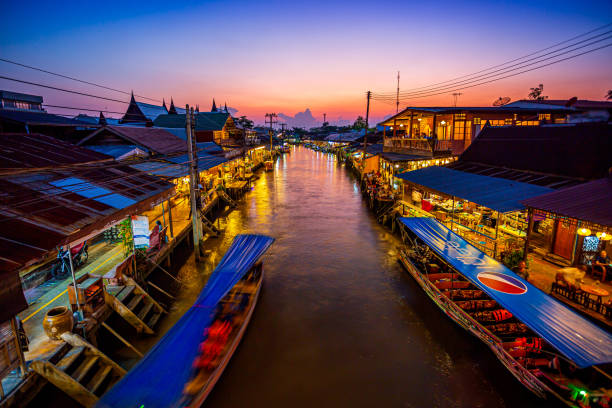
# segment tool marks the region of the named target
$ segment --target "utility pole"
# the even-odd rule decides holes
[[[200,242],[201,238],[200,231],[200,216],[196,200],[199,192],[198,185],[199,185],[199,181],[197,169],[197,152],[193,134],[194,126],[192,126],[192,121],[193,111],[190,111],[189,105],[186,105],[186,128],[189,160],[190,194],[193,238],[195,258],[197,263],[201,261]]]
[[[400,112],[399,111],[399,94],[400,86],[399,88],[400,80],[400,71],[398,71],[397,76],[397,82],[396,101],[396,113]]]
[[[458,92],[454,92],[456,93],[452,93],[452,95],[454,99],[454,105],[456,108],[457,104],[458,97],[462,95],[462,93]]]
[[[281,128],[281,131],[283,135],[284,138],[285,135],[285,128],[287,125],[286,123],[282,123],[280,124]]]
[[[323,113],[324,118],[323,125],[324,126],[326,122],[326,113]]]
[[[279,116],[275,113],[265,113],[265,118],[269,118],[269,122],[265,120],[265,123],[269,123],[270,127],[269,131],[270,143],[270,155],[272,158],[273,142],[273,124],[279,123],[278,122],[278,121],[274,119]]]
[[[371,91],[367,91],[367,98],[366,115],[365,122],[366,122],[364,138],[363,148],[362,161],[362,167],[364,171],[365,170],[366,153],[367,143],[368,124],[369,118],[369,112],[371,95]],[[362,172],[362,178],[364,174],[363,170]]]

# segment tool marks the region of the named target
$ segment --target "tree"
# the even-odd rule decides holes
[[[612,98],[612,90],[608,90],[606,97],[607,100],[611,100]]]
[[[534,88],[530,88],[530,92],[528,95],[529,99],[536,100],[544,100],[548,99],[548,96],[546,96],[542,95],[543,91],[543,84],[538,84],[540,85]]]
[[[240,117],[237,121],[238,124],[242,127],[246,129],[252,129],[254,126],[254,122],[250,120],[245,116],[240,116]]]
[[[353,125],[353,129],[358,130],[362,129],[366,127],[366,123],[363,117],[362,116],[358,116]]]

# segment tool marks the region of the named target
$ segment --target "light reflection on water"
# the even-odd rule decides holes
[[[243,205],[219,222],[225,232],[220,238],[207,241],[210,257],[205,266],[196,268],[191,260],[181,271],[181,277],[189,282],[187,291],[170,312],[178,314],[192,303],[201,288],[203,280],[216,265],[237,233],[267,233],[277,239],[265,259],[265,278],[263,291],[252,321],[238,350],[207,402],[211,407],[310,407],[314,406],[421,407],[487,407],[542,406],[502,366],[485,347],[445,317],[396,262],[396,250],[399,240],[375,221],[364,205],[356,181],[333,156],[299,147],[279,159],[274,172],[261,174],[254,190],[246,195]]]

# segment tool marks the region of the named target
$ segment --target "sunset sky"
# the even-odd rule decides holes
[[[261,124],[265,112],[281,112],[290,116],[309,108],[321,122],[324,111],[332,124],[339,119],[352,120],[365,112],[365,91],[395,92],[397,70],[401,71],[401,90],[407,90],[468,74],[524,55],[612,22],[612,1],[593,1],[405,2],[290,2],[196,2],[150,1],[141,3],[109,0],[102,2],[1,2],[2,23],[0,30],[0,57],[157,99],[173,97],[176,104],[199,104],[202,109],[209,109],[213,97]],[[612,46],[575,59],[512,78],[462,91],[458,105],[489,105],[500,96],[509,96],[514,100],[526,97],[530,87],[543,83],[546,96],[557,99],[577,96],[583,99],[601,99],[612,86]],[[0,89],[43,95],[45,102],[51,104],[123,112],[126,105],[59,92],[0,79]],[[128,101],[128,96],[0,62],[0,75],[76,90]],[[451,91],[442,95],[402,102],[401,106],[453,105]],[[395,111],[394,106],[373,100],[372,107],[373,122]],[[48,108],[49,112],[74,113],[79,112]]]

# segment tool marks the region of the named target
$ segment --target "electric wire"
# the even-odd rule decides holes
[[[403,100],[417,99],[444,94],[454,91],[462,90],[486,84],[494,82],[519,75],[524,73],[529,72],[549,66],[575,58],[612,46],[612,42],[599,47],[589,50],[554,61],[538,66],[500,77],[470,85],[454,88],[440,92],[436,92],[425,95],[406,97],[401,97],[398,99]],[[380,99],[388,100],[385,97]],[[376,97],[373,98],[377,101]],[[514,71],[512,70],[508,72]]]
[[[402,97],[407,97],[419,95],[445,89],[452,88],[459,85],[463,85],[473,83],[485,79],[491,78],[502,75],[506,73],[521,69],[530,66],[576,51],[586,48],[598,43],[611,39],[612,35],[601,39],[593,41],[587,44],[582,45],[566,51],[562,52],[555,51],[556,54],[545,58],[540,58],[549,54],[544,54],[535,61],[527,64],[527,62],[532,60],[527,60],[519,64],[512,65],[506,68],[494,71],[491,74],[481,75],[469,80],[460,81],[455,84],[434,88],[428,91],[421,91],[402,94]],[[495,72],[500,72],[497,74],[492,74]],[[509,68],[515,66],[515,68]]]
[[[71,80],[85,84],[90,85],[104,89],[113,91],[128,95],[132,93],[121,90],[83,80],[73,77],[62,74],[57,73],[40,68],[28,65],[0,57],[0,61],[22,67],[56,76]],[[137,97],[157,102],[162,102],[157,99],[147,97],[139,95],[134,94],[135,97]]]
[[[466,78],[495,69],[526,58],[532,56],[536,55],[544,51],[557,47],[566,43],[612,26],[612,22],[589,31],[555,44],[514,59],[484,69],[473,73],[464,75],[447,80],[420,87],[410,88],[403,91],[406,92],[429,88],[439,85],[446,84],[461,79]],[[397,92],[384,92],[378,94],[383,94],[391,96],[395,96]]]

